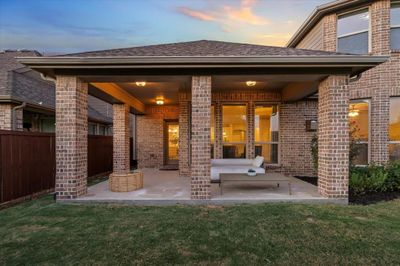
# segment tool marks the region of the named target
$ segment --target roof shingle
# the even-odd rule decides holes
[[[344,55],[332,52],[280,47],[227,42],[204,40],[175,43],[154,45],[126,48],[115,49],[94,51],[61,55],[63,56],[74,57],[109,57],[142,56],[211,56],[209,57],[216,56],[266,56],[317,56]]]

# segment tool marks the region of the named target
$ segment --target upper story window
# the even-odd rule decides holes
[[[391,48],[392,50],[396,50],[400,49],[400,2],[398,3],[393,3],[391,7],[390,18],[391,27],[390,36],[390,40]]]
[[[337,35],[337,52],[356,54],[368,54],[369,50],[369,33],[370,17],[368,9],[364,9],[358,11],[338,16]]]

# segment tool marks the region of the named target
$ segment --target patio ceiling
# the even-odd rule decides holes
[[[326,77],[326,75],[315,75],[311,74],[305,75],[294,74],[292,75],[219,75],[212,76],[212,92],[243,91],[281,92],[285,101],[293,101],[298,100],[316,92],[319,81]],[[145,105],[156,105],[156,98],[163,98],[166,105],[178,104],[178,91],[190,91],[191,76],[151,76],[97,77],[86,77],[87,82],[96,81],[89,91],[99,97],[103,98],[95,88],[99,89],[100,83],[107,84],[112,84],[112,86],[120,88]],[[256,85],[251,87],[245,85],[248,80],[256,81]],[[146,86],[138,86],[135,82],[146,81]]]

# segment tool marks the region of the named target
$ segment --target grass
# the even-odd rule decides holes
[[[49,196],[0,211],[0,265],[32,265],[36,264],[57,265],[87,264],[106,265],[142,264],[149,265],[181,264],[214,265],[331,265],[335,264],[358,265],[394,265],[400,261],[400,200],[365,206],[346,206],[282,204],[243,205],[226,207],[210,206],[197,207],[183,206],[159,207],[138,207],[123,205],[71,205],[55,204]]]

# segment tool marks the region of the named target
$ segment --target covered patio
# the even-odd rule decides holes
[[[357,77],[363,72],[385,61],[387,57],[350,55],[327,52],[210,41],[191,42],[99,51],[51,57],[20,58],[21,62],[40,72],[45,76],[56,80],[56,184],[57,200],[62,201],[99,199],[121,201],[151,199],[198,202],[218,200],[284,200],[288,198],[281,193],[285,186],[273,191],[263,186],[254,187],[244,183],[240,191],[231,185],[223,196],[217,194],[210,180],[211,158],[243,158],[252,159],[260,153],[269,159],[264,164],[279,168],[280,174],[293,175],[313,172],[309,146],[313,133],[308,124],[318,121],[318,189],[301,181],[293,180],[295,194],[291,199],[306,200],[310,199],[348,201],[349,141],[348,113],[349,97],[347,86],[351,77]],[[106,183],[87,188],[87,97],[88,93],[113,104],[113,172],[110,178],[125,178],[131,175],[129,164],[129,112],[137,115],[136,139],[139,169],[144,169],[144,187],[136,191],[117,194],[106,191]],[[269,139],[257,139],[256,106],[271,108],[269,115],[279,113],[278,125],[274,131],[269,119]],[[232,130],[234,137],[224,136],[229,133],[224,124],[224,106],[244,106],[244,114],[238,118],[245,121],[242,128]],[[165,157],[170,152],[166,147],[166,125],[171,122],[177,122],[179,126],[179,152],[175,152],[175,157]],[[162,173],[144,168],[159,168],[172,161],[178,164],[179,172]],[[308,97],[318,93],[318,99]]]
[[[196,204],[196,201],[191,201],[190,179],[179,177],[179,171],[162,171],[155,169],[146,168],[141,170],[145,176],[143,189],[136,190],[131,192],[121,193],[110,191],[108,180],[92,186],[88,188],[88,192],[85,196],[77,198],[74,202],[122,202],[136,204],[154,204],[159,205],[175,203],[185,203]],[[292,194],[289,195],[288,183],[280,182],[279,187],[273,182],[250,183],[246,182],[232,183],[224,184],[224,192],[222,195],[218,184],[211,184],[211,204],[239,203],[254,202],[274,202],[278,201],[291,202],[311,202],[315,203],[326,202],[326,199],[319,194],[317,187],[293,177],[287,177],[291,183]],[[279,173],[270,173],[271,178],[283,175]]]

